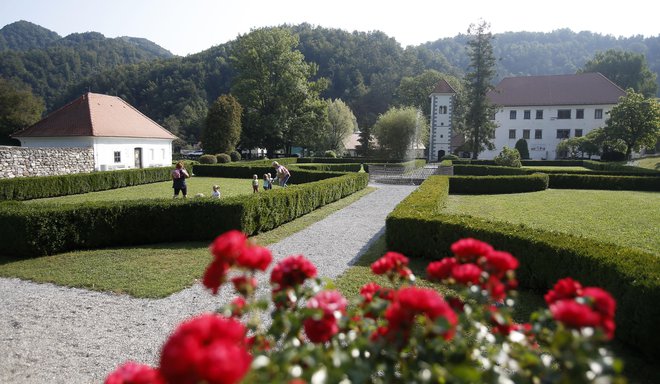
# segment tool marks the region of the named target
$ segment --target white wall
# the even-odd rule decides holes
[[[429,151],[428,153],[430,162],[438,161],[438,151],[444,150],[446,155],[451,153],[450,143],[451,139],[451,126],[452,100],[453,94],[431,94],[431,104],[432,108],[430,126],[431,127]]]
[[[523,137],[523,130],[530,129],[530,137],[527,142],[531,159],[538,160],[544,159],[551,160],[557,159],[556,146],[563,139],[557,138],[557,129],[570,130],[570,137],[575,137],[575,129],[582,129],[582,137],[594,129],[605,126],[605,121],[607,117],[607,112],[615,105],[568,105],[566,106],[541,106],[505,107],[499,110],[495,117],[498,127],[496,131],[494,143],[495,149],[491,151],[487,150],[479,154],[479,159],[492,159],[499,154],[504,146],[514,149],[516,141]],[[557,119],[559,109],[571,109],[571,119]],[[576,119],[576,109],[584,109],[584,119]],[[602,119],[595,119],[595,109],[603,109]],[[536,110],[543,110],[543,119],[536,119]],[[542,139],[535,139],[535,131],[540,129],[542,133]],[[515,139],[509,139],[509,130],[516,130]],[[524,119],[524,110],[530,110],[530,119]],[[510,119],[510,113],[514,109],[517,115],[515,120]]]

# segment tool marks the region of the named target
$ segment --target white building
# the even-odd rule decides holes
[[[457,93],[443,78],[438,83],[430,96],[431,102],[430,141],[428,155],[428,162],[434,162],[439,161],[444,155],[452,153],[453,149],[451,144],[452,132],[451,120],[454,95]]]
[[[530,158],[536,160],[551,160],[563,157],[555,151],[557,144],[565,138],[580,137],[597,128],[604,127],[608,112],[618,103],[620,97],[625,96],[625,91],[599,73],[586,73],[582,74],[516,77],[504,78],[488,95],[490,102],[500,108],[494,117],[498,126],[495,132],[494,150],[487,150],[479,154],[479,159],[492,159],[499,154],[504,146],[514,148],[517,141],[522,138],[527,141]],[[432,117],[431,121],[432,137],[434,131],[444,135],[448,128],[435,124]],[[452,145],[451,152],[457,148]]]
[[[91,93],[87,93],[49,115],[34,125],[12,135],[16,139],[20,140],[23,147],[92,147],[94,152],[94,170],[106,170],[168,166],[172,164],[172,141],[177,137],[118,97]]]

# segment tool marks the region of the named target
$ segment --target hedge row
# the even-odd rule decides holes
[[[256,174],[260,180],[265,173],[269,173],[275,177],[275,169],[270,164],[266,165],[253,165],[251,162],[242,164],[233,163],[227,164],[198,164],[193,167],[193,172],[196,176],[211,177],[236,178],[251,178]],[[297,168],[293,165],[288,168],[291,174],[288,184],[302,184],[321,180],[342,175],[343,173],[337,172],[305,170]]]
[[[159,167],[157,168],[149,168],[85,173],[55,176],[26,177],[7,179],[0,179],[0,200],[26,200],[84,193],[165,181],[170,179],[171,167]]]
[[[334,164],[343,163],[402,163],[407,161],[404,159],[395,159],[379,158],[357,157],[334,158],[326,157],[302,157],[298,159],[297,163],[336,163]]]
[[[130,201],[85,203],[72,205],[5,203],[0,205],[0,231],[3,235],[3,245],[0,249],[0,254],[12,257],[31,257],[77,249],[91,249],[103,247],[178,241],[194,241],[209,240],[230,229],[239,229],[249,234],[271,229],[364,188],[368,183],[368,175],[364,173],[350,173],[318,182],[278,189],[262,193],[217,200],[211,199],[191,199],[187,200],[157,199]]]
[[[526,175],[530,174],[530,171],[522,168],[488,165],[456,164],[456,161],[452,161],[454,169],[454,175],[481,176],[511,175]]]
[[[322,171],[350,172],[359,172],[362,168],[362,164],[358,163],[340,163],[336,164],[330,163],[319,163],[315,164],[311,163],[305,164],[297,164],[291,167],[295,169],[300,169]]]
[[[440,210],[448,194],[450,186],[446,177],[432,176],[407,198],[399,204],[388,217],[386,223],[387,249],[404,253],[409,256],[435,259],[448,256],[450,245],[460,238],[473,237],[492,244],[495,248],[511,252],[521,261],[517,275],[522,287],[544,292],[562,277],[570,276],[589,286],[599,286],[611,292],[618,302],[616,337],[642,351],[651,358],[656,358],[660,353],[660,328],[656,327],[660,315],[660,306],[653,304],[660,302],[660,257],[643,251],[560,233],[533,229],[518,225],[490,221],[469,216],[443,214]]]
[[[530,175],[494,176],[451,176],[449,182],[449,192],[452,194],[497,194],[520,193],[540,191],[548,189],[549,179],[548,174],[537,173]]]
[[[660,177],[638,176],[621,176],[599,175],[577,174],[549,174],[550,182],[550,188],[565,189],[586,189],[609,190],[624,190],[647,191],[660,191]]]

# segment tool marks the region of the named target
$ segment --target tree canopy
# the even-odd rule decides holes
[[[211,154],[218,154],[223,153],[228,154],[235,150],[241,135],[241,120],[242,108],[236,99],[230,95],[222,95],[213,103],[209,109],[204,129],[202,132],[202,146],[205,152]]]
[[[410,157],[409,152],[423,143],[421,139],[428,130],[428,126],[419,109],[412,107],[393,107],[384,114],[379,117],[373,128],[373,133],[381,149],[390,157],[396,159],[402,159]]]
[[[41,117],[44,110],[44,106],[43,101],[39,98],[34,96],[29,89],[16,83],[0,77],[0,141],[6,142],[11,134],[19,130],[37,122]]]
[[[611,49],[604,52],[597,52],[594,57],[586,63],[580,72],[599,72],[623,89],[631,88],[647,97],[651,97],[657,93],[658,89],[656,74],[650,71],[644,55],[640,53]]]
[[[635,92],[632,88],[628,88],[626,96],[622,97],[617,105],[613,107],[609,114],[604,131],[608,139],[621,140],[626,144],[626,158],[629,159],[633,151],[638,151],[644,147],[654,147],[660,135],[660,105],[656,99],[647,99],[640,93]]]
[[[344,149],[344,140],[353,133],[357,131],[357,121],[351,109],[340,99],[333,100],[329,99],[325,101],[327,105],[327,121],[323,128],[322,138],[323,150],[331,150],[337,153],[341,153]]]

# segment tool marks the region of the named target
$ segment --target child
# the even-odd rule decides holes
[[[219,186],[217,185],[213,185],[212,190],[211,198],[215,198],[219,199],[220,197]]]
[[[254,174],[253,176],[252,185],[253,189],[253,193],[257,193],[259,191],[258,186],[259,188],[259,184],[258,175]]]
[[[271,190],[272,188],[272,180],[269,173],[267,173],[263,175],[263,189],[266,190]]]

